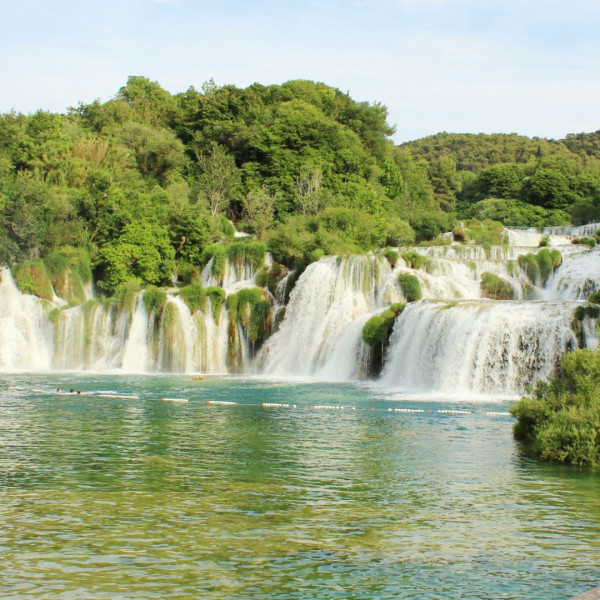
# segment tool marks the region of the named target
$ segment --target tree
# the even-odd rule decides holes
[[[170,243],[167,230],[159,225],[146,222],[139,221],[126,225],[119,239],[103,247],[97,260],[95,266],[104,272],[98,285],[106,291],[113,291],[120,285],[130,280],[134,280],[144,284],[153,284],[160,285],[169,282],[175,268],[174,259],[175,252]]]
[[[216,143],[212,143],[208,153],[197,153],[197,161],[201,171],[199,182],[200,187],[208,199],[210,214],[214,217],[228,206],[232,196],[237,190],[241,183],[240,172],[232,155],[228,153],[227,149]]]
[[[300,206],[303,216],[315,214],[318,212],[320,203],[320,196],[322,177],[322,173],[319,168],[308,166],[303,166],[300,171],[299,175],[295,182],[296,195],[298,204]]]
[[[244,203],[244,211],[245,217],[249,223],[253,228],[256,235],[261,241],[264,237],[265,233],[272,221],[277,195],[272,193],[264,186],[257,190],[251,190],[246,196]]]

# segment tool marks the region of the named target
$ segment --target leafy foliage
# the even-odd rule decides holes
[[[511,413],[518,418],[514,430],[515,436],[526,443],[535,454],[546,460],[581,465],[600,465],[600,353],[596,350],[584,349],[565,354],[562,359],[560,373],[548,381],[538,382],[531,395],[523,398],[511,408]]]
[[[504,279],[490,272],[483,272],[481,278],[481,289],[483,296],[497,300],[509,300],[514,299],[515,294],[512,286]]]
[[[422,298],[422,291],[419,279],[414,275],[407,273],[401,273],[398,277],[398,282],[402,290],[404,296],[407,302],[411,302],[419,300]]]

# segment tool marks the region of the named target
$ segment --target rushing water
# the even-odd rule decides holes
[[[127,598],[396,599],[564,599],[598,584],[600,577],[600,479],[595,472],[540,464],[525,456],[511,436],[512,418],[503,415],[510,403],[426,402],[358,384],[337,384],[157,376],[119,377],[63,373],[49,375],[4,375],[0,381],[0,550],[2,557],[0,597],[15,599]],[[54,394],[56,387],[82,389],[82,395]],[[86,395],[91,391],[136,396],[140,399]],[[162,396],[188,399],[187,403],[162,402]],[[322,406],[346,406],[345,410],[309,409]],[[236,402],[240,405],[210,405],[206,401]],[[264,408],[262,402],[297,406]],[[424,412],[392,412],[388,409],[416,409]],[[439,412],[447,410],[471,411],[458,414]]]

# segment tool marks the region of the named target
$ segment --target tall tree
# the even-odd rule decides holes
[[[228,206],[233,194],[238,191],[241,181],[240,172],[235,163],[233,156],[221,145],[213,143],[207,153],[197,153],[197,161],[201,171],[199,182],[201,190],[205,193],[208,200],[210,214],[214,217]]]

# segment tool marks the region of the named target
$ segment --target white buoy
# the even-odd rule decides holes
[[[208,400],[207,403],[208,405],[219,406],[238,406],[238,402],[226,401]]]
[[[161,401],[177,403],[188,403],[188,400],[184,398],[170,398],[165,397],[161,398]]]

